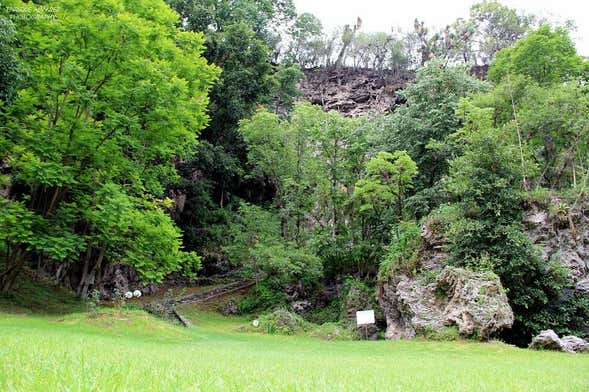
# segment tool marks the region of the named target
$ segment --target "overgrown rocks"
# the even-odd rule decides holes
[[[550,202],[551,207],[543,208],[537,205],[533,205],[525,212],[523,220],[527,234],[534,244],[538,246],[541,251],[543,259],[547,262],[555,262],[570,271],[570,285],[578,291],[588,291],[589,287],[589,215],[581,205],[572,210],[561,200],[553,198]]]
[[[241,327],[241,330],[248,331],[256,331],[271,334],[292,335],[304,333],[309,331],[313,328],[313,324],[309,323],[300,316],[284,309],[279,309],[270,313],[260,316],[258,320],[257,326],[249,325]]]
[[[229,300],[228,302],[223,305],[221,309],[221,313],[226,316],[236,315],[239,314],[239,308],[236,302],[232,300]]]
[[[552,330],[542,330],[537,336],[533,338],[529,346],[530,348],[535,349],[553,350],[558,351],[574,353],[589,353],[589,342],[576,336],[564,336],[563,338],[559,338],[557,334]]]
[[[291,307],[294,313],[300,314],[305,313],[313,307],[313,305],[310,301],[306,300],[299,300],[301,301],[296,301],[291,304]]]
[[[375,310],[375,316],[378,318],[381,313],[374,296],[374,291],[370,287],[359,281],[355,280],[347,283],[348,289],[343,300],[343,305],[341,317],[346,327],[354,332],[357,339],[377,340],[378,336],[378,330],[375,324],[357,327],[356,323],[356,312],[364,310]]]
[[[400,96],[396,95],[396,91],[401,90],[413,77],[412,72],[401,73],[389,71],[379,71],[367,69],[342,68],[338,69],[332,68],[305,69],[305,78],[300,86],[303,96],[303,100],[322,106],[324,110],[335,110],[346,116],[355,117],[373,112],[384,113],[392,111],[395,107],[404,102]]]
[[[443,332],[446,327],[455,325],[462,336],[476,336],[486,340],[494,333],[506,328],[510,328],[514,320],[514,316],[501,283],[495,274],[474,272],[459,268],[445,267],[440,273],[434,272],[415,276],[403,273],[392,277],[380,287],[380,303],[387,320],[387,329],[385,337],[389,339],[410,338],[429,331]]]
[[[339,324],[335,323],[324,323],[311,331],[310,335],[324,340],[332,341],[353,340],[355,337],[354,331]]]

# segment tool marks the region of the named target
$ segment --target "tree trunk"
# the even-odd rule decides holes
[[[106,247],[102,246],[99,251],[99,255],[98,256],[97,261],[90,274],[85,276],[81,290],[79,294],[81,298],[87,298],[88,292],[90,285],[95,283],[95,279],[97,271],[99,271],[101,267],[105,252]]]
[[[84,285],[86,284],[89,266],[89,263],[92,252],[92,246],[88,245],[88,246],[84,259],[82,274],[80,281],[75,292],[79,295],[81,295]]]
[[[7,256],[5,267],[5,270],[0,273],[0,293],[6,293],[11,290],[13,286],[25,263],[25,258],[26,252],[20,246],[16,245],[16,249],[11,252]]]

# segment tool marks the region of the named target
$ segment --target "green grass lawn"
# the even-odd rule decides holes
[[[230,318],[186,309],[196,326],[190,330],[155,319],[140,311],[120,312],[109,310],[93,319],[84,314],[53,316],[19,315],[0,313],[0,391],[115,391],[269,391],[284,390],[423,391],[589,391],[589,356],[524,350],[500,344],[483,344],[464,342],[378,341],[374,342],[328,342],[306,337],[268,336],[235,332],[236,327],[247,320],[240,318]]]

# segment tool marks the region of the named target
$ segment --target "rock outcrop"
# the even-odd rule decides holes
[[[540,332],[540,334],[533,338],[529,347],[533,349],[538,349],[551,350],[574,353],[589,353],[589,342],[576,336],[565,336],[561,338],[552,330],[545,330]]]
[[[410,338],[427,331],[442,332],[445,327],[456,326],[462,336],[476,336],[486,339],[492,334],[505,328],[510,328],[514,321],[514,317],[503,288],[497,276],[491,273],[477,273],[458,268],[446,267],[439,272],[433,271],[426,275],[397,274],[381,286],[380,304],[387,319],[387,329],[385,337],[389,339]]]
[[[572,210],[559,200],[553,199],[550,204],[554,206],[552,213],[533,205],[525,214],[523,221],[529,238],[541,249],[543,259],[547,262],[557,262],[570,271],[570,286],[579,291],[589,293],[589,210],[579,207]]]
[[[395,92],[404,88],[408,82],[412,80],[414,75],[410,72],[400,73],[385,70],[381,71],[366,69],[343,68],[339,69],[331,68],[317,68],[305,70],[305,78],[300,85],[303,100],[321,106],[325,111],[334,110],[346,116],[355,117],[371,113],[384,113],[393,111],[396,106],[404,102]]]

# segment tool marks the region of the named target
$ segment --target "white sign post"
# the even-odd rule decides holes
[[[375,322],[374,310],[366,310],[362,311],[357,311],[356,314],[357,326],[365,325],[365,335],[367,341],[368,339],[368,329],[367,325],[374,324]]]

